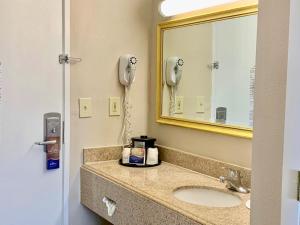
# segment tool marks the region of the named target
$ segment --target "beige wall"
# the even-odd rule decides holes
[[[132,118],[134,135],[147,133],[158,138],[160,144],[165,145],[212,158],[247,167],[251,166],[251,144],[250,140],[164,125],[158,125],[155,121],[155,81],[156,77],[155,70],[155,25],[160,19],[157,12],[158,0],[149,0],[112,0],[108,1],[100,0],[90,0],[86,1],[75,0],[71,1],[71,54],[75,57],[81,57],[83,62],[71,66],[71,149],[70,172],[70,225],[88,225],[99,224],[99,218],[80,205],[79,169],[82,162],[82,148],[92,146],[103,146],[120,144],[121,117],[108,117],[108,97],[113,96],[122,96],[123,92],[117,77],[117,66],[119,56],[126,53],[136,54],[139,60],[136,73],[136,79],[131,94],[134,105]],[[79,97],[91,97],[93,101],[93,117],[88,119],[79,119],[78,102]]]
[[[133,101],[138,103],[139,108],[134,110],[135,132],[140,133],[148,131],[151,135],[157,137],[160,144],[182,149],[186,151],[247,167],[251,167],[251,140],[244,139],[159,124],[155,123],[155,82],[156,78],[155,69],[155,23],[161,20],[157,12],[157,0],[151,6],[151,0],[96,1],[92,0],[84,1],[72,0],[72,55],[82,57],[84,61],[80,64],[72,66],[72,137],[70,191],[70,225],[86,225],[99,224],[96,217],[91,216],[89,210],[84,210],[79,203],[79,168],[81,164],[82,150],[83,146],[94,146],[111,145],[119,143],[118,136],[121,125],[121,118],[108,118],[108,96],[120,96],[122,92],[117,80],[117,64],[118,56],[129,51],[137,55],[140,60],[137,72],[136,88],[133,92]],[[283,211],[288,210],[281,208],[281,201],[286,199],[286,187],[282,185],[283,181],[290,181],[287,177],[290,170],[288,163],[295,160],[291,159],[291,152],[299,153],[298,145],[299,110],[297,106],[298,98],[290,98],[286,106],[286,85],[288,76],[288,96],[293,96],[299,89],[297,60],[299,53],[296,49],[290,53],[290,65],[287,64],[289,33],[289,1],[273,0],[261,1],[260,7],[257,74],[255,105],[255,136],[254,140],[252,202],[251,225],[279,225],[282,218],[282,224],[291,225]],[[92,97],[94,102],[94,116],[90,119],[78,119],[78,97]],[[149,99],[147,98],[148,86],[148,73],[149,61],[151,66],[151,84]],[[149,9],[154,9],[154,24],[150,33],[151,18]],[[290,128],[289,136],[284,139],[284,129]],[[290,118],[285,122],[285,110],[287,106]],[[294,44],[289,47],[299,48],[294,39]],[[295,9],[297,0],[291,0]],[[297,35],[293,34],[291,38],[299,37],[299,31]],[[147,107],[148,99],[151,104]],[[153,40],[149,46],[149,39]],[[291,109],[296,106],[296,110]]]
[[[74,0],[71,3],[71,54],[75,57],[81,57],[84,61],[71,67],[71,139],[70,180],[70,225],[86,225],[99,224],[96,217],[91,216],[89,210],[84,209],[80,204],[79,169],[82,163],[82,148],[90,146],[103,146],[120,144],[120,134],[122,121],[122,117],[109,117],[108,112],[108,98],[111,96],[122,96],[123,89],[118,80],[117,73],[118,58],[123,54],[130,53],[135,54],[139,60],[136,72],[136,79],[131,92],[132,102],[134,103],[132,117],[134,134],[145,134],[147,130],[148,105],[149,51],[149,40],[151,28],[152,4],[152,0],[111,0],[107,1],[101,0],[88,0],[84,1]],[[78,100],[79,97],[91,97],[93,101],[93,117],[86,119],[79,119]]]
[[[189,129],[164,125],[160,125],[156,123],[155,118],[156,117],[155,112],[156,103],[155,99],[156,79],[156,73],[155,69],[156,65],[156,41],[155,34],[156,24],[162,20],[157,11],[156,8],[158,4],[159,0],[154,0],[154,23],[152,29],[153,35],[152,33],[151,64],[151,77],[150,100],[149,132],[151,136],[157,137],[158,143],[163,145],[181,149],[190,152],[195,153],[200,155],[246,167],[251,167],[251,149],[252,147],[251,140],[216,134]]]

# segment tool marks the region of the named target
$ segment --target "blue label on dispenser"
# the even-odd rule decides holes
[[[51,159],[47,160],[47,170],[52,170],[60,168],[59,167],[59,160],[56,160]]]

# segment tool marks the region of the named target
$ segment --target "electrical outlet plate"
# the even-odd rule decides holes
[[[121,97],[110,97],[109,100],[109,115],[112,116],[119,116],[121,115],[120,98]]]
[[[79,109],[80,107],[79,113],[80,111],[79,116],[81,118],[88,118],[92,117],[92,99],[90,98],[80,98],[79,101]]]
[[[176,96],[175,99],[175,113],[178,114],[183,114],[184,112],[184,97],[182,96]]]

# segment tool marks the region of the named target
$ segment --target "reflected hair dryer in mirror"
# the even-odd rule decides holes
[[[182,59],[178,57],[170,57],[166,60],[165,73],[165,79],[163,83],[165,83],[169,86],[168,87],[170,93],[169,108],[169,116],[172,116],[175,112],[175,93],[178,87],[178,85],[182,77],[183,67],[184,63],[183,59]]]
[[[165,77],[167,85],[171,87],[174,87],[178,85],[181,79],[182,75],[184,62],[183,59],[182,59],[178,57],[169,57],[166,61]]]

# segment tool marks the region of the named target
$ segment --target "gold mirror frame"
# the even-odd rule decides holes
[[[214,9],[201,12],[197,15],[189,16],[184,16],[180,18],[175,19],[163,22],[157,25],[157,74],[156,107],[156,121],[161,124],[171,125],[211,132],[228,135],[245,138],[251,139],[253,136],[253,129],[236,126],[227,125],[208,122],[197,121],[193,120],[169,117],[162,115],[162,85],[163,67],[162,63],[163,55],[163,32],[166,30],[178,27],[190,26],[191,25],[204,23],[217,21],[245,16],[249,15],[253,15],[258,13],[258,5],[253,3],[244,5],[238,4],[227,5],[223,7],[218,7]]]

